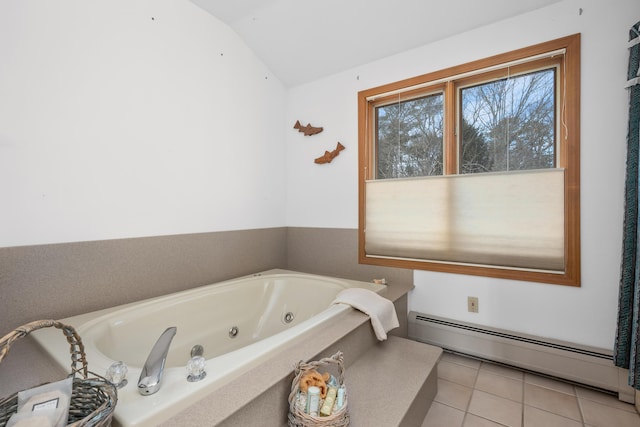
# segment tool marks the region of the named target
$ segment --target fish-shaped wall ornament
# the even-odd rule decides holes
[[[298,130],[299,132],[304,133],[305,136],[309,136],[317,134],[323,131],[323,127],[315,127],[308,123],[306,126],[302,126],[299,121],[300,120],[297,120],[293,128]]]
[[[330,163],[333,159],[339,155],[340,151],[344,150],[346,148],[339,142],[338,142],[336,147],[337,148],[330,152],[329,151],[325,151],[324,155],[315,159],[314,162],[318,164],[323,164]]]

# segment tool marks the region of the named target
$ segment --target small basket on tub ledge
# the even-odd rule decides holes
[[[317,361],[307,362],[300,361],[296,366],[289,399],[288,427],[344,427],[349,426],[349,417],[347,403],[347,396],[344,379],[344,360],[342,352],[339,351],[332,356]],[[312,390],[314,386],[309,386],[309,379],[319,376],[324,376],[319,372],[324,368],[335,368],[339,371],[337,379],[325,371],[324,381],[327,377],[331,378],[325,386],[327,391],[325,398],[315,396],[318,390]]]
[[[112,383],[88,370],[84,346],[80,337],[73,327],[54,320],[38,320],[17,328],[0,339],[0,363],[6,357],[12,344],[39,329],[50,327],[54,327],[61,330],[70,346],[71,366],[71,374],[64,380],[39,386],[36,390],[46,390],[38,396],[30,396],[30,400],[43,396],[58,396],[40,404],[31,405],[32,400],[27,401],[25,406],[34,409],[26,412],[36,413],[37,406],[41,406],[45,410],[50,403],[55,401],[54,406],[64,407],[63,414],[58,422],[70,427],[110,427],[114,410],[117,403],[117,389]],[[23,415],[18,403],[24,401],[25,394],[35,390],[35,388],[24,392],[14,393],[7,397],[0,399],[0,427],[6,427],[13,415],[17,415],[11,423]],[[67,394],[70,388],[70,397],[63,396],[64,387],[68,387]],[[65,424],[64,417],[68,406],[68,414]],[[44,410],[40,413],[49,412]]]

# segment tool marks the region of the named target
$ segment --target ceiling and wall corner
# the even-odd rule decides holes
[[[321,1],[295,0],[259,0],[239,1],[217,0],[190,0],[230,26],[263,61],[286,86],[291,87],[310,82],[326,76],[402,52],[552,4],[561,0],[530,0],[524,1],[502,0],[393,0],[325,0]]]

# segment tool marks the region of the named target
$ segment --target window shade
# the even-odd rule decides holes
[[[366,256],[469,264],[564,272],[564,169],[545,169],[537,170],[366,181],[365,242]]]

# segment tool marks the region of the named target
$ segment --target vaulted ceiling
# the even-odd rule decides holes
[[[559,0],[348,0],[190,0],[227,24],[241,36],[248,45],[286,86],[291,87],[454,35],[555,3]]]

